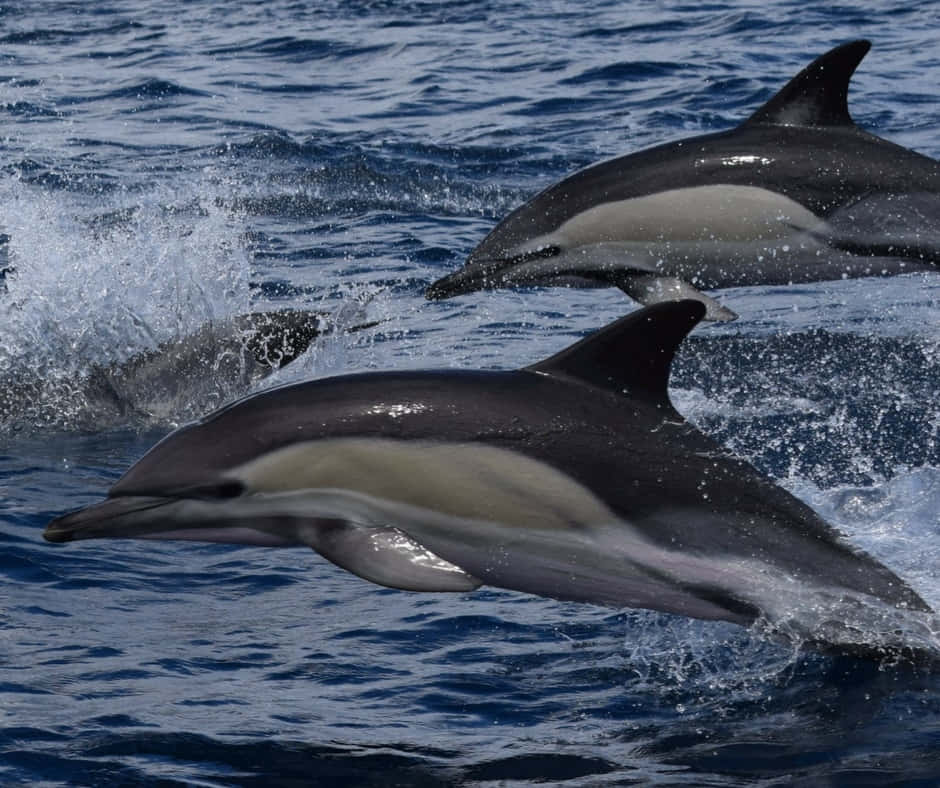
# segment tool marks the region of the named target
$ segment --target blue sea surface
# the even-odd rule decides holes
[[[936,3],[675,2],[389,1],[105,2],[4,3],[0,13],[0,383],[38,377],[45,383],[0,430],[0,785],[713,786],[940,786],[940,677],[923,669],[794,651],[742,628],[643,611],[613,610],[494,590],[449,595],[397,592],[366,583],[309,551],[167,542],[100,541],[54,547],[40,536],[48,519],[96,500],[154,441],[207,408],[202,400],[158,420],[137,414],[97,425],[78,384],[92,366],[120,361],[217,319],[253,310],[299,307],[333,312],[369,330],[331,334],[262,385],[356,370],[428,367],[514,368],[540,359],[635,307],[617,290],[538,289],[479,293],[432,304],[422,297],[428,283],[457,267],[500,218],[543,187],[589,163],[666,141],[733,127],[819,53],[855,37],[875,44],[851,83],[850,106],[858,124],[903,146],[940,157],[940,10]],[[794,493],[940,608],[940,275],[911,274],[894,278],[731,289],[718,296],[741,320],[698,328],[677,358],[670,391],[681,413]]]

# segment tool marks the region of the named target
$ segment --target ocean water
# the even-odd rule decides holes
[[[0,779],[2,785],[461,785],[930,786],[940,784],[940,677],[920,669],[790,651],[738,627],[638,611],[618,611],[491,590],[462,595],[412,594],[373,587],[307,551],[175,543],[95,542],[53,547],[40,538],[49,518],[98,499],[122,471],[173,426],[214,404],[211,397],[157,419],[134,413],[97,425],[80,383],[93,366],[118,362],[214,320],[254,310],[293,307],[334,312],[340,325],[377,321],[372,329],[332,333],[262,385],[359,369],[443,366],[513,368],[539,359],[634,307],[615,290],[506,290],[426,303],[422,288],[458,265],[501,216],[545,185],[594,161],[673,139],[732,127],[819,53],[842,41],[867,36],[875,45],[852,82],[850,105],[859,124],[904,146],[940,157],[940,9],[932,2],[808,5],[802,2],[454,2],[4,3],[0,14],[0,383],[44,382],[0,422]],[[677,359],[671,391],[680,412],[816,508],[852,540],[890,566],[936,607],[940,601],[940,275],[915,274],[894,278],[730,290],[719,295],[742,319],[697,329]]]

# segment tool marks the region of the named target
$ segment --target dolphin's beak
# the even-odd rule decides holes
[[[48,524],[43,535],[46,540],[54,543],[103,538],[164,539],[237,544],[272,547],[293,546],[304,543],[295,537],[295,529],[285,528],[283,518],[269,516],[262,501],[260,508],[251,505],[257,502],[252,498],[236,500],[232,507],[227,499],[162,497],[132,495],[115,497],[55,519]]]
[[[561,252],[557,247],[546,247],[512,257],[481,259],[471,257],[462,268],[432,283],[424,293],[429,300],[439,300],[477,291],[519,286],[551,286],[602,287],[610,284],[601,267],[590,265],[583,271],[580,258],[577,265],[572,265],[570,259],[561,264],[558,259]]]
[[[431,284],[425,291],[425,295],[428,300],[441,300],[481,290],[493,289],[503,284],[502,268],[506,261],[495,260],[478,263],[469,263],[460,269],[439,279]]]
[[[128,529],[128,521],[147,524],[152,528],[153,521],[162,519],[160,509],[171,503],[173,499],[158,497],[128,497],[108,499],[98,504],[75,511],[52,520],[47,526],[42,536],[49,542],[60,543],[85,539],[141,535],[133,533],[136,529]]]

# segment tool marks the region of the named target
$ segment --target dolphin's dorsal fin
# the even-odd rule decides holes
[[[578,380],[593,386],[643,398],[657,406],[672,410],[667,391],[670,365],[680,343],[705,314],[705,306],[698,300],[683,300],[658,303],[636,311],[612,323],[553,356],[526,368],[530,371],[552,376]]]
[[[837,47],[820,56],[795,76],[772,98],[754,113],[743,125],[768,124],[794,126],[855,126],[849,113],[847,101],[849,80],[871,45],[868,40],[856,40]]]

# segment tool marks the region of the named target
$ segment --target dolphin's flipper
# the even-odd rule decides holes
[[[625,272],[612,277],[613,282],[623,291],[636,301],[645,306],[667,301],[677,301],[687,299],[699,301],[706,307],[706,313],[703,319],[708,321],[725,322],[734,320],[739,316],[734,312],[679,278],[649,274]]]
[[[338,566],[369,581],[388,587],[412,591],[460,592],[473,590],[482,585],[481,581],[465,572],[459,567],[441,558],[412,539],[400,529],[392,527],[361,527],[342,520],[329,521],[317,519],[315,527],[308,531],[308,543],[321,555]]]

